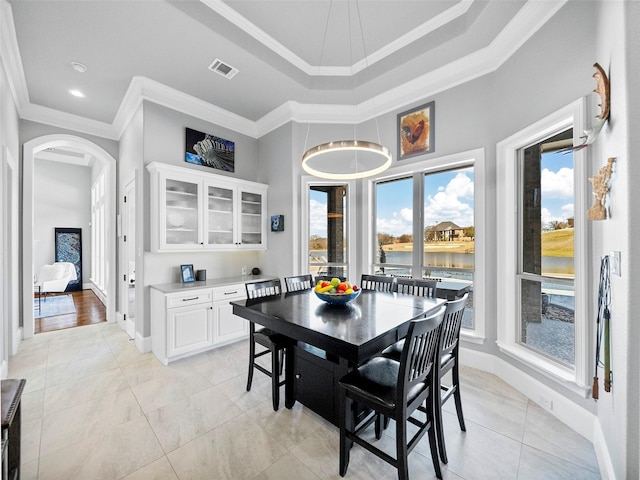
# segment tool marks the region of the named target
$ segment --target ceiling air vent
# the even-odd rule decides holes
[[[239,71],[239,70],[227,64],[217,58],[209,65],[208,69],[209,69],[229,79],[233,78]]]

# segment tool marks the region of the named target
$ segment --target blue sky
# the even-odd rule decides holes
[[[430,174],[425,177],[425,226],[434,225],[443,221],[451,221],[461,227],[474,225],[474,177],[472,167]],[[556,152],[543,154],[541,167],[542,199],[542,218],[543,226],[554,220],[565,222],[569,216],[573,216],[573,155]],[[411,179],[380,184],[377,189],[377,227],[379,233],[386,233],[396,236],[404,234],[412,234],[412,192]],[[321,193],[310,191],[310,231],[312,235],[326,236],[326,203]]]
[[[542,155],[542,160],[541,164],[542,172],[541,178],[542,196],[542,221],[543,227],[551,221],[555,221],[566,222],[568,218],[574,216],[573,191],[574,193],[573,176],[573,153],[550,152]]]

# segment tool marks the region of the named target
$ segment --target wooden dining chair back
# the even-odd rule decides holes
[[[285,286],[287,292],[291,292],[304,290],[308,290],[314,286],[313,280],[311,274],[305,275],[293,276],[285,277]]]
[[[282,293],[282,289],[280,279],[274,279],[270,280],[266,280],[257,282],[247,283],[245,284],[248,299],[253,299],[272,296],[279,295]]]
[[[361,274],[360,288],[363,290],[373,290],[377,291],[390,292],[394,291],[395,287],[395,277],[377,275]]]
[[[438,439],[438,450],[443,464],[448,462],[446,450],[442,416],[442,405],[453,395],[460,429],[466,431],[461,401],[459,375],[459,342],[461,327],[468,296],[468,292],[462,298],[447,302],[446,309],[442,325],[441,337],[439,379],[435,384],[440,386],[441,395],[436,395],[435,422]],[[443,376],[451,370],[451,385],[443,385]]]
[[[437,292],[438,281],[436,280],[419,279],[398,277],[396,280],[396,290],[398,293],[431,298],[436,298]]]
[[[250,354],[248,372],[247,391],[251,390],[253,374],[256,369],[272,378],[272,404],[275,411],[279,409],[279,389],[286,382],[279,379],[282,375],[284,360],[284,351],[291,341],[288,337],[274,332],[266,328],[256,328],[255,323],[250,321],[249,326]],[[245,284],[248,300],[266,299],[279,296],[282,292],[280,279],[275,279]],[[258,358],[271,352],[271,371],[256,362]],[[267,349],[256,353],[256,344],[261,345]],[[288,357],[287,362],[292,361]]]
[[[379,356],[373,358],[344,376],[338,383],[345,393],[345,405],[341,408],[340,427],[340,475],[345,476],[348,466],[350,449],[353,441],[398,469],[399,480],[408,480],[408,456],[426,432],[429,437],[430,447],[434,470],[437,478],[442,478],[438,456],[437,443],[433,416],[434,402],[434,375],[437,375],[440,333],[445,308],[443,305],[434,313],[425,318],[411,322],[399,363],[398,361]],[[396,454],[395,458],[375,446],[359,435],[377,419],[380,414],[395,419],[396,431]],[[354,428],[351,405],[353,401],[372,410],[368,418]],[[426,417],[425,421],[411,415],[423,404]],[[408,441],[407,421],[419,428]]]

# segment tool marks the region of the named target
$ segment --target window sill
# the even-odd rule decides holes
[[[469,331],[461,330],[460,335],[460,339],[465,342],[481,345],[483,345],[485,341],[485,337],[477,335],[474,331]]]
[[[577,382],[574,371],[546,360],[540,356],[523,347],[516,345],[497,342],[499,350],[508,356],[517,360],[523,363],[576,394],[584,398],[588,397],[592,387],[581,385]]]

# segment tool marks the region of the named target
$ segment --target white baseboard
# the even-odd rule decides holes
[[[543,383],[525,373],[511,364],[495,356],[474,350],[461,348],[461,364],[480,369],[496,375],[550,413],[578,433],[593,443],[594,424],[597,420],[597,416],[579,406]],[[549,400],[551,408],[549,409]]]
[[[14,336],[12,344],[12,350],[13,350],[10,354],[10,355],[14,355],[18,353],[19,346],[23,338],[23,327],[19,327],[14,333]]]
[[[594,448],[600,469],[600,473],[603,480],[616,480],[616,477],[611,459],[606,443],[602,429],[599,421],[594,422],[593,443]]]
[[[152,340],[150,336],[146,337],[142,337],[138,332],[136,332],[135,341],[136,347],[143,353],[147,353],[152,351]]]
[[[461,347],[460,363],[464,365],[491,373],[499,377],[511,386],[546,410],[572,429],[593,443],[596,453],[601,475],[604,480],[608,479],[615,480],[614,470],[598,417],[592,413],[577,405],[559,393],[507,362],[493,355]],[[551,411],[547,408],[541,398],[551,402]]]

